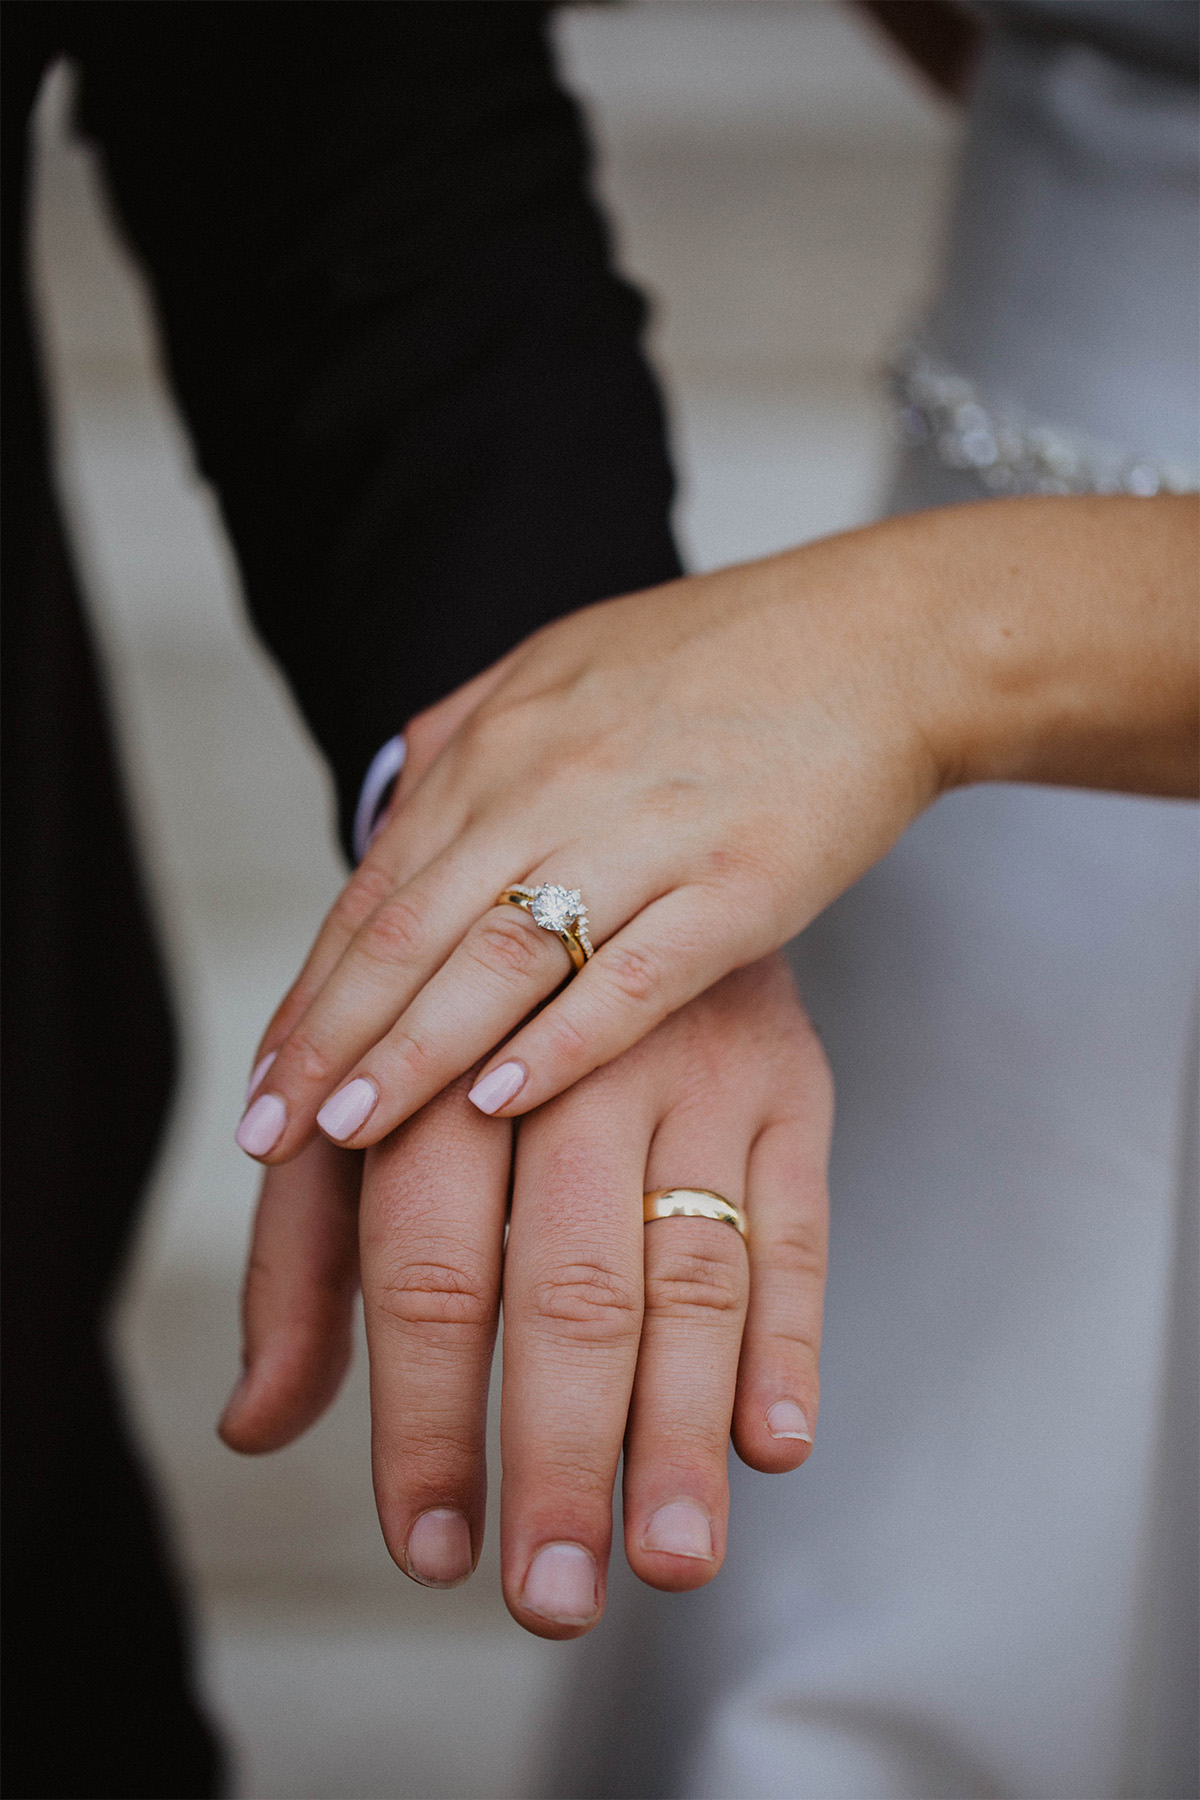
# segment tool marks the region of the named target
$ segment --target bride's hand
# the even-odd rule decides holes
[[[259,1048],[274,1061],[238,1132],[243,1149],[271,1163],[292,1158],[320,1129],[355,1149],[375,1144],[481,1058],[490,1058],[472,1097],[487,1112],[523,1114],[621,1053],[696,993],[786,941],[888,849],[919,811],[949,784],[980,779],[1036,779],[1176,792],[1194,780],[1194,541],[1188,500],[996,500],[892,521],[768,560],[609,601],[556,622],[409,727],[412,758],[387,824],[340,898]],[[516,882],[581,890],[598,953],[548,1006],[568,967],[562,944],[496,895]]]
[[[261,1452],[290,1441],[329,1404],[347,1365],[355,1274],[359,1255],[370,1358],[375,1491],[385,1539],[398,1566],[427,1585],[450,1585],[469,1576],[480,1552],[484,1524],[486,1396],[502,1285],[504,1310],[502,1568],[506,1599],[518,1622],[545,1637],[574,1637],[601,1616],[611,1535],[613,1483],[623,1442],[626,1556],[644,1581],[675,1592],[703,1585],[720,1569],[727,1534],[729,1431],[744,1461],[765,1472],[793,1469],[808,1455],[817,1406],[817,1366],[826,1247],[826,1170],[833,1103],[828,1068],[779,957],[734,974],[675,1015],[630,1052],[517,1124],[485,1117],[457,1084],[367,1155],[359,1210],[360,1157],[319,1140],[291,1165],[266,1172],[245,1290],[246,1372],[221,1426],[233,1448]],[[714,1189],[745,1210],[749,1245],[728,1224],[697,1217],[642,1223],[642,1190],[682,1185]],[[511,1162],[511,1224],[503,1241]]]
[[[937,777],[906,706],[907,681],[871,654],[870,627],[845,601],[842,559],[822,546],[773,562],[683,581],[592,607],[552,625],[408,727],[409,763],[389,819],[327,919],[306,966],[265,1034],[259,1055],[278,1054],[238,1134],[242,1147],[270,1162],[284,1162],[310,1141],[319,1109],[325,1134],[358,1149],[377,1142],[500,1043],[561,984],[570,967],[562,944],[496,895],[510,883],[560,883],[583,893],[598,954],[504,1049],[505,1084],[484,1080],[480,1101],[509,1117],[529,1110],[620,1053],[695,994],[783,942],[892,841],[932,792]]]

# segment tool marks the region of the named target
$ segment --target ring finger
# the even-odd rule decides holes
[[[635,1573],[652,1586],[679,1592],[706,1584],[717,1572],[724,1557],[728,1517],[728,1445],[749,1289],[747,1249],[738,1231],[724,1221],[696,1216],[655,1219],[644,1226],[645,1312],[625,1448],[624,1499],[626,1556]],[[690,1110],[667,1115],[654,1138],[646,1173],[647,1188],[691,1186],[714,1190],[738,1208],[742,1206],[751,1121],[711,1109],[700,1122]]]
[[[494,903],[503,884],[483,847],[472,870],[436,863],[367,922],[330,981],[283,1046],[238,1133],[241,1147],[271,1163],[288,1160],[309,1140],[314,1122],[336,1143],[358,1149],[372,1146],[502,1040],[571,973],[571,963],[555,931],[541,928],[519,906]],[[596,926],[602,939],[614,934],[654,896],[654,890],[617,893],[598,880]],[[439,939],[434,967],[421,966],[423,933],[446,928],[438,895],[455,883],[476,894],[474,920],[453,913],[450,941]],[[582,866],[586,885],[589,863],[578,848],[568,848],[529,878],[532,888]],[[608,962],[602,954],[584,972],[585,978],[603,977]],[[515,1088],[482,1109],[491,1111],[515,1097]],[[260,1116],[272,1139],[256,1136]],[[650,1003],[662,1004],[656,989]]]

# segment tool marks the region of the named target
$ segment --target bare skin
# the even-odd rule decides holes
[[[415,1579],[450,1584],[475,1566],[483,1531],[485,1390],[501,1289],[505,1307],[503,1567],[513,1616],[542,1636],[574,1637],[601,1616],[617,1453],[626,1437],[626,1555],[642,1579],[669,1590],[702,1585],[719,1569],[727,1530],[726,1435],[759,1470],[797,1467],[809,1442],[772,1436],[766,1415],[780,1401],[814,1419],[831,1097],[825,1064],[777,958],[755,959],[798,929],[883,852],[938,793],[978,780],[1032,780],[1180,796],[1196,791],[1196,509],[1187,499],[1003,502],[914,516],[757,564],[606,603],[552,627],[410,726],[410,763],[386,828],[338,904],[262,1046],[280,1052],[259,1089],[286,1095],[290,1122],[270,1156],[245,1297],[247,1371],[221,1426],[227,1443],[253,1453],[290,1441],[327,1406],[344,1373],[360,1252],[371,1356],[376,1497],[391,1554]],[[587,970],[537,1013],[564,974],[564,951],[514,909],[487,909],[499,887],[520,876],[582,885],[603,947]],[[754,1235],[751,1261],[729,1227],[699,1220],[640,1226],[641,1188],[686,1182],[744,1199]],[[353,1145],[375,1145],[364,1162],[311,1130],[332,1069],[371,1074],[381,1098]],[[491,1068],[520,1058],[528,1073],[520,1092],[490,1118],[466,1100],[471,1056]],[[653,1549],[651,1517],[679,1504],[702,1552]],[[555,1587],[531,1574],[540,1550],[566,1545]],[[512,1234],[501,1256],[509,1164],[514,1168]]]
[[[327,1135],[356,1149],[374,1145],[482,1058],[519,1085],[495,1110],[522,1116],[630,1048],[678,1007],[785,942],[885,853],[920,812],[947,789],[981,781],[1032,781],[1173,796],[1196,792],[1197,511],[1191,497],[997,500],[898,518],[763,561],[609,601],[552,624],[409,728],[415,756],[386,826],[326,921],[303,972],[266,1031],[259,1054],[277,1053],[239,1137],[265,1163],[285,1163],[313,1140],[322,1106],[350,1085],[368,1110],[353,1125],[327,1114]],[[562,946],[494,896],[511,882],[558,882],[584,891],[599,953],[548,1005],[563,976]]]
[[[832,1096],[827,1064],[778,957],[734,974],[667,1020],[641,1044],[516,1125],[480,1113],[459,1081],[364,1158],[317,1140],[293,1163],[266,1172],[244,1296],[246,1372],[221,1422],[224,1441],[242,1452],[272,1451],[299,1435],[332,1401],[350,1360],[351,1316],[359,1269],[370,1350],[374,1486],[385,1539],[398,1566],[427,1585],[454,1585],[472,1573],[484,1528],[486,1395],[502,1292],[504,1308],[502,1568],[506,1598],[516,1620],[540,1636],[566,1639],[592,1627],[603,1610],[617,1460],[624,1444],[625,1551],[631,1566],[650,1585],[676,1592],[706,1584],[721,1568],[728,1526],[727,1447],[731,1436],[744,1461],[765,1472],[795,1469],[809,1454],[817,1413]],[[641,1223],[643,1189],[682,1183],[717,1188],[751,1217],[749,1248],[729,1225],[699,1218]],[[511,1166],[513,1194],[508,1242],[503,1241]]]

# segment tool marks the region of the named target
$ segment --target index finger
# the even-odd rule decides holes
[[[483,1118],[468,1102],[461,1082],[433,1102],[366,1156],[360,1211],[361,1282],[370,1361],[373,1473],[378,1514],[389,1551],[402,1570],[425,1585],[451,1586],[470,1575],[482,1546],[486,1489],[485,1443],[487,1395],[499,1303],[500,1274],[511,1149],[511,1126]]]
[[[330,909],[298,974],[264,1031],[255,1058],[256,1069],[294,1026],[336,966],[358,929],[397,887],[415,875],[451,842],[456,833],[455,814],[444,795],[432,796],[427,807],[414,807],[416,792],[459,727],[503,679],[512,660],[511,653],[411,720],[401,733],[403,760],[391,799],[374,829],[369,847]]]

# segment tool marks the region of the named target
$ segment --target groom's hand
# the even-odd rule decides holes
[[[630,1565],[649,1584],[677,1591],[705,1584],[719,1569],[726,1547],[728,1438],[756,1469],[794,1469],[808,1453],[817,1406],[817,1363],[826,1248],[826,1170],[832,1110],[828,1068],[779,957],[727,977],[629,1052],[518,1123],[487,1118],[467,1102],[464,1078],[367,1155],[356,1218],[357,1160],[323,1142],[265,1177],[244,1301],[248,1368],[221,1425],[226,1442],[245,1452],[275,1448],[301,1432],[327,1405],[347,1365],[355,1264],[360,1260],[370,1359],[375,1490],[384,1535],[395,1561],[420,1582],[449,1585],[469,1575],[480,1553],[484,1525],[486,1399],[501,1293],[504,1305],[502,1566],[506,1599],[517,1620],[545,1637],[572,1637],[595,1622],[603,1607],[615,1474],[623,1444],[625,1545]],[[642,1222],[642,1191],[674,1185],[715,1189],[746,1212],[749,1245],[727,1224],[703,1218]]]

